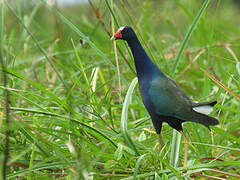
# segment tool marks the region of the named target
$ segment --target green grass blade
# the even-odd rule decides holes
[[[87,42],[92,49],[101,57],[102,57],[105,62],[117,73],[117,69],[115,65],[111,62],[105,54],[90,40],[88,36],[87,36],[78,29],[73,23],[68,20],[65,16],[55,9],[51,8],[44,0],[41,0],[46,7],[57,14],[64,23],[66,24],[75,32],[81,37],[83,41]],[[127,82],[123,76],[121,74],[121,78],[125,84]]]
[[[217,127],[213,127],[215,126],[211,127],[213,130],[220,134],[222,134],[222,136],[226,138],[223,139],[228,140],[235,144],[236,143],[240,145],[240,138],[237,137],[228,132],[227,132],[224,130]]]
[[[7,73],[12,75],[13,76],[14,76],[28,83],[37,88],[51,97],[52,99],[60,104],[62,104],[62,100],[56,96],[56,95],[49,91],[44,87],[43,88],[42,84],[37,83],[28,79],[27,79],[22,75],[9,69],[5,71],[7,72]],[[64,108],[70,111],[69,107],[65,104],[64,103]]]
[[[196,28],[202,16],[211,0],[205,0],[201,8],[198,13],[195,17],[185,36],[183,41],[177,54],[173,67],[171,71],[171,76],[174,76],[174,74],[176,70],[180,59],[183,53],[183,52],[187,45],[190,39],[193,32]]]
[[[28,29],[29,27],[30,26],[40,7],[40,3],[38,3],[34,8],[31,13],[27,19],[27,22],[26,20],[25,24]],[[19,39],[20,39],[19,42],[20,42],[17,47],[19,48],[17,49],[22,49],[21,46],[22,43],[26,40],[27,36],[27,32],[25,31],[23,31]]]
[[[179,152],[181,141],[181,134],[177,131],[174,128],[173,133],[173,134],[171,146],[170,160],[170,164],[174,167],[177,167],[179,159],[179,153],[181,152]]]
[[[43,152],[42,153],[47,157],[50,157],[51,155],[49,151],[48,152],[48,148],[38,141],[35,141],[35,139],[33,133],[27,128],[22,128],[18,131],[22,131],[21,132],[25,137],[25,138],[31,142],[31,143],[36,145],[39,150]]]
[[[6,179],[7,173],[7,168],[8,164],[7,164],[9,160],[10,142],[9,138],[10,134],[10,118],[11,120],[10,111],[10,105],[11,107],[10,98],[10,93],[7,87],[9,86],[7,73],[6,72],[5,70],[7,66],[6,59],[4,63],[3,54],[4,49],[3,44],[3,42],[5,26],[4,22],[5,18],[5,13],[4,2],[2,2],[2,4],[0,7],[0,15],[1,13],[0,22],[0,61],[1,71],[0,76],[1,74],[1,79],[5,88],[3,94],[1,91],[1,95],[3,95],[3,100],[5,107],[5,112],[4,110],[5,116],[5,118],[1,118],[0,120],[0,124],[3,124],[2,123],[2,119],[4,119],[5,125],[4,136],[5,134],[5,140],[3,144],[4,148],[1,152],[2,156],[1,154],[3,160],[1,160],[1,168],[0,166],[1,173],[0,178],[5,179]],[[1,125],[0,126],[1,129]]]
[[[237,151],[240,152],[240,148],[233,148],[229,146],[225,146],[210,144],[195,142],[191,142],[191,144],[201,145],[204,146],[209,147],[213,147],[221,149],[229,150],[233,151]]]
[[[35,146],[33,143],[32,148],[31,156],[29,166],[29,172],[27,178],[27,180],[31,180],[32,179],[32,175],[31,170],[33,166],[33,162],[35,158]]]
[[[217,168],[229,166],[234,166],[238,167],[240,165],[240,161],[224,161],[222,162],[206,163],[192,166],[184,168],[183,167],[177,168],[176,169],[176,170],[181,171],[185,171],[199,169],[208,168],[212,168],[219,167]],[[150,177],[154,176],[155,172],[149,172],[151,173],[146,173],[137,175],[137,178],[142,179],[149,177]],[[160,174],[165,173],[169,173],[172,171],[169,169],[163,169],[165,170],[161,170],[157,171],[159,175]],[[133,176],[126,178],[121,179],[124,180],[133,180]]]
[[[110,12],[114,19],[115,24],[116,22],[117,27],[119,27],[119,24],[115,15],[115,14],[112,9],[108,1],[109,0],[105,0],[105,2]]]
[[[103,133],[97,129],[85,123],[84,123],[77,119],[75,119],[71,117],[60,115],[55,113],[40,111],[32,109],[20,108],[16,108],[12,107],[11,110],[22,111],[24,112],[35,113],[51,116],[58,117],[62,119],[69,119],[74,122],[83,126],[95,132],[111,143],[116,149],[117,147],[117,146],[114,142],[113,140]],[[32,136],[27,136],[31,139],[32,141],[31,137]],[[2,109],[1,106],[0,109]]]
[[[139,169],[140,164],[143,159],[144,158],[146,154],[144,154],[140,156],[136,162],[134,170],[133,179],[136,180],[137,180],[137,176]]]
[[[31,171],[33,172],[34,171],[47,169],[58,170],[60,168],[62,167],[60,166],[64,166],[67,165],[61,162],[59,163],[60,162],[55,163],[55,162],[53,163],[47,163],[36,166],[31,169],[27,168],[26,168],[22,170],[20,170],[16,172],[8,174],[7,179],[11,179],[17,176],[20,176],[30,172]]]
[[[129,147],[133,149],[136,155],[140,155],[139,154],[129,134],[128,133],[127,127],[128,113],[128,109],[129,105],[131,102],[132,98],[132,94],[138,82],[137,77],[133,79],[127,92],[123,105],[122,113],[121,118],[121,128],[123,135],[124,139],[128,145]]]
[[[8,7],[17,19],[18,21],[23,27],[26,31],[31,37],[36,45],[39,49],[41,53],[45,56],[46,59],[50,64],[53,69],[57,74],[58,77],[65,87],[67,88],[67,87],[64,81],[59,72],[55,66],[55,65],[48,56],[47,51],[46,53],[45,49],[43,49],[39,42],[36,38],[30,31],[26,25],[25,25],[21,19],[15,12],[13,8],[7,3],[6,3]]]
[[[240,63],[239,61],[236,65],[236,68],[239,75],[240,77]]]
[[[168,169],[172,171],[175,175],[177,178],[178,179],[184,180],[183,179],[182,175],[181,177],[181,172],[177,169],[167,162],[166,163],[166,158],[163,162],[164,164],[167,168]]]

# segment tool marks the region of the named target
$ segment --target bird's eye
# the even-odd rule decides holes
[[[125,27],[122,31],[122,33],[127,33],[128,31],[127,27],[126,29]]]

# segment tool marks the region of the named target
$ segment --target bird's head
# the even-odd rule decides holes
[[[122,26],[124,27],[120,27],[116,33],[112,36],[111,40],[116,40],[120,39],[124,40],[128,40],[135,34],[133,30],[130,26]]]

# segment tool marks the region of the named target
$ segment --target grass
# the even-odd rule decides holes
[[[239,99],[240,89],[239,76],[240,28],[238,21],[240,14],[240,8],[229,1],[205,1],[205,6],[199,1],[168,1],[164,2],[146,1],[93,1],[71,7],[62,7],[50,6],[42,0],[35,4],[28,2],[3,1],[1,5],[1,40],[0,53],[2,71],[0,89],[0,170],[6,173],[7,179],[151,179],[195,179],[216,177],[215,179],[239,178],[240,156],[240,133],[239,129],[240,123]],[[203,126],[193,123],[184,123],[184,132],[190,140],[188,165],[183,169],[183,138],[173,142],[173,129],[164,123],[162,134],[164,145],[159,155],[157,146],[158,138],[153,129],[150,118],[142,103],[137,84],[132,55],[124,42],[118,41],[116,45],[117,55],[113,43],[109,40],[112,33],[111,19],[115,21],[115,28],[127,24],[133,26],[146,50],[153,60],[166,74],[171,75],[193,100],[202,101],[219,100],[211,115],[219,119],[220,125],[213,127],[211,132]],[[9,145],[9,156],[7,166],[3,163],[7,137]],[[10,101],[6,102],[6,91],[10,94]],[[7,75],[7,84],[3,82],[3,74]],[[6,106],[10,104],[10,113],[6,112]],[[118,59],[120,75],[118,73],[116,58]],[[10,118],[9,126],[6,122],[8,114]],[[173,154],[173,147],[178,147]],[[6,136],[8,128],[11,132]],[[5,175],[1,172],[2,180]]]

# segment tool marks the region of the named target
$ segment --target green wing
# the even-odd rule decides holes
[[[159,77],[153,80],[152,81],[148,93],[152,102],[154,106],[154,108],[157,114],[165,116],[170,116],[178,118],[184,120],[188,120],[188,117],[192,110],[192,102],[190,99],[180,88],[174,81],[166,76],[164,77]]]

